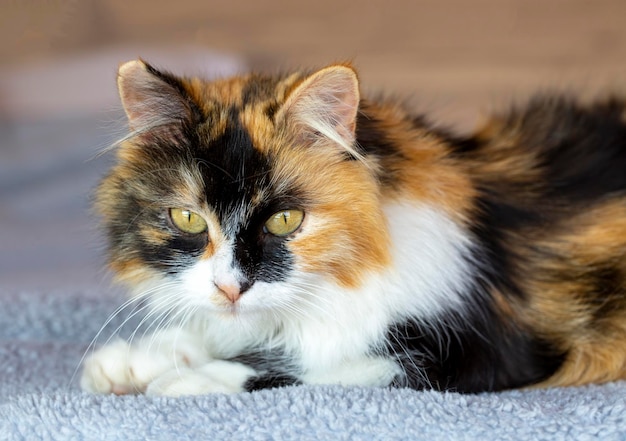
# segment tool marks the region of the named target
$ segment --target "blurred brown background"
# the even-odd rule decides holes
[[[440,121],[464,131],[473,127],[482,112],[501,107],[538,89],[558,88],[590,96],[610,90],[626,92],[626,2],[622,0],[393,0],[345,1],[318,0],[306,2],[275,0],[240,1],[58,0],[0,0],[0,284],[91,283],[101,265],[96,228],[87,213],[89,193],[111,158],[87,160],[124,130],[115,94],[115,71],[119,62],[140,56],[171,70],[187,74],[225,75],[250,68],[273,69],[295,66],[320,66],[333,61],[352,60],[360,71],[365,89],[412,97],[417,109],[431,113]]]
[[[158,59],[172,69],[182,71],[196,65],[191,59],[183,62],[172,57],[183,48],[204,49],[236,57],[248,66],[269,68],[274,67],[322,65],[337,60],[354,60],[367,88],[415,95],[427,104],[443,105],[456,114],[458,105],[467,109],[489,106],[494,99],[499,102],[539,87],[554,86],[595,91],[607,87],[623,89],[626,82],[626,3],[622,0],[374,0],[361,1],[319,0],[305,2],[276,0],[230,1],[200,0],[157,1],[143,0],[2,0],[0,19],[0,61],[16,75],[23,74],[22,68],[45,68],[45,63],[58,64],[93,60],[99,52],[110,54],[112,64],[159,48],[170,55]],[[94,83],[90,78],[69,76],[73,85],[91,84],[91,88],[112,88],[112,66],[103,65],[110,81],[106,84]],[[48,87],[54,87],[53,78],[47,85],[43,76],[39,79]],[[62,109],[63,99],[55,104]]]

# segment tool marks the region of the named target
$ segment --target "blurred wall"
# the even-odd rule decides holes
[[[319,0],[303,2],[279,0],[231,1],[201,0],[156,1],[144,0],[40,0],[3,1],[0,17],[0,58],[4,67],[84,56],[110,48],[134,47],[139,56],[142,48],[198,47],[238,56],[254,67],[320,65],[337,60],[354,60],[367,87],[420,96],[425,103],[445,104],[450,108],[484,106],[493,100],[523,94],[539,86],[555,86],[598,90],[603,87],[624,88],[626,67],[626,2],[619,0],[381,0],[355,1]],[[186,65],[180,62],[171,69],[184,69]]]

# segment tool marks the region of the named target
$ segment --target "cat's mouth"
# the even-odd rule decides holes
[[[249,305],[242,297],[233,301],[225,296],[217,295],[211,306],[213,311],[224,317],[239,317],[260,312],[259,308]]]
[[[225,305],[219,309],[219,315],[224,318],[231,318],[238,317],[242,315],[241,308],[239,305],[235,304],[230,304],[232,305]]]

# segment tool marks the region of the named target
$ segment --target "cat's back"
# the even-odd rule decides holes
[[[575,205],[592,203],[606,197],[617,196],[626,189],[626,103],[617,99],[610,99],[600,102],[583,105],[568,97],[552,95],[535,97],[526,105],[514,110],[507,115],[493,118],[477,135],[472,142],[463,144],[460,153],[470,161],[474,161],[474,177],[482,186],[491,187],[504,199],[508,193],[510,200],[525,199],[534,203],[546,202],[552,205]]]

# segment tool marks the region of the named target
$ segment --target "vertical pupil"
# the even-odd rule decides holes
[[[283,212],[283,215],[282,213],[284,223],[287,224],[288,222],[289,213],[287,212]]]
[[[182,213],[186,221],[189,223],[191,222],[191,212],[186,210]]]

